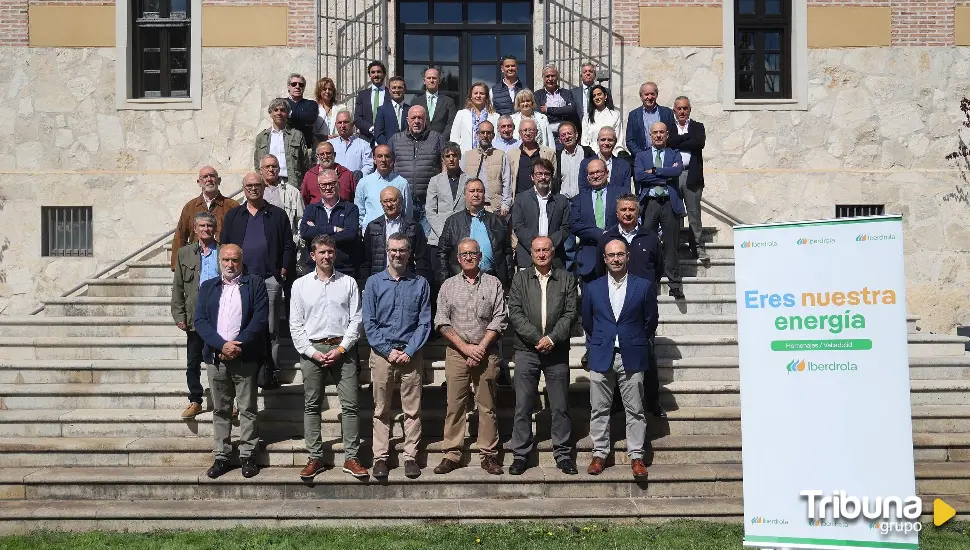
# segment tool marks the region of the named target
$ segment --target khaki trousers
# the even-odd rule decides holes
[[[444,447],[446,458],[460,463],[463,448],[468,408],[468,396],[470,383],[474,385],[479,421],[477,443],[481,457],[496,456],[498,451],[498,439],[497,416],[495,411],[496,391],[496,380],[499,370],[499,356],[497,352],[497,346],[493,345],[482,362],[472,368],[467,368],[464,356],[450,345],[446,351],[445,371],[447,384],[447,410],[444,428]]]
[[[422,429],[420,411],[423,382],[423,358],[420,349],[407,365],[392,365],[372,349],[369,361],[372,382],[374,403],[373,422],[373,461],[388,459],[389,452],[389,441],[392,416],[392,397],[395,383],[399,381],[402,407],[404,415],[404,442],[403,453],[405,460],[416,460]]]

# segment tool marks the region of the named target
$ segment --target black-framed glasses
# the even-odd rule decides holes
[[[467,252],[462,252],[458,253],[458,257],[461,258],[472,258],[476,257],[482,253],[478,251],[470,252],[472,251],[465,251]]]
[[[306,84],[307,83],[301,82],[290,82],[289,85],[291,87],[296,87],[305,88]]]

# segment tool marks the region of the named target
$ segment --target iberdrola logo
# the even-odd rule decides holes
[[[806,368],[806,364],[804,360],[798,359],[793,359],[786,367],[787,373],[799,372],[803,372]]]
[[[863,242],[868,240],[868,235],[864,234],[861,234],[857,236],[855,240],[858,242]]]
[[[752,244],[752,241],[746,241],[741,244],[741,248],[750,248]]]
[[[809,243],[807,242],[809,242],[807,238],[801,238],[796,241],[797,246],[798,245],[804,245]]]

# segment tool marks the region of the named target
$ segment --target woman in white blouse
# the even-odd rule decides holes
[[[472,85],[467,95],[465,108],[457,112],[451,129],[450,141],[459,144],[463,153],[478,147],[478,126],[486,120],[497,126],[498,114],[494,110],[489,95],[488,86],[483,82],[478,81]]]
[[[535,121],[537,128],[537,139],[538,145],[555,148],[555,142],[546,115],[535,110],[536,105],[533,92],[526,90],[520,90],[515,97],[515,102],[516,112],[511,116],[515,125],[515,136],[518,136],[519,128],[520,124],[523,119],[530,118]]]
[[[336,89],[334,81],[328,77],[323,77],[317,81],[315,89],[315,99],[319,107],[319,114],[313,130],[317,141],[326,141],[337,136],[335,121],[337,113],[344,111],[350,111],[345,104],[335,104],[336,98]],[[313,144],[306,144],[309,147]]]
[[[614,149],[614,155],[625,150],[625,134],[621,112],[614,107],[613,101],[607,89],[599,84],[591,87],[589,103],[587,110],[588,114],[582,121],[582,129],[581,144],[591,147],[594,151],[598,150],[597,139],[599,130],[604,127],[612,127],[617,134],[617,144]]]

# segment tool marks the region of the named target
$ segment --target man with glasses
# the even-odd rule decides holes
[[[360,229],[358,212],[355,203],[341,200],[337,192],[338,185],[336,172],[332,170],[323,170],[318,177],[318,183],[322,197],[319,202],[310,204],[306,209],[300,225],[300,230],[306,242],[312,242],[318,235],[326,235],[335,241],[333,265],[336,270],[346,275],[355,276],[358,263],[358,253]],[[312,257],[312,247],[308,251],[309,260],[308,267],[313,268],[316,264]]]
[[[568,222],[569,212],[569,201],[562,195],[552,192],[551,185],[554,169],[552,162],[546,159],[538,159],[532,166],[532,179],[534,187],[523,193],[519,194],[512,210],[511,223],[513,231],[517,238],[517,243],[515,252],[516,264],[519,269],[526,269],[534,265],[530,253],[533,241],[540,237],[547,237],[553,242],[553,265],[557,268],[563,268],[565,257],[563,246],[565,240],[569,234]]]
[[[611,127],[603,127],[598,131],[597,142],[598,150],[595,158],[604,162],[609,173],[608,186],[621,188],[621,192],[627,193],[631,192],[632,166],[625,158],[614,156],[614,149],[617,142],[617,136],[615,130]],[[579,190],[589,190],[587,171],[588,165],[592,158],[581,161],[579,176]]]
[[[374,153],[376,170],[359,181],[355,194],[354,201],[358,211],[360,227],[365,227],[384,212],[380,196],[383,190],[389,186],[397,188],[401,192],[402,198],[402,207],[406,216],[413,218],[413,210],[410,187],[406,179],[393,170],[394,166],[393,153],[388,145],[380,145],[375,148]]]
[[[485,197],[485,186],[481,179],[469,178],[464,187],[465,209],[450,216],[446,221],[443,227],[437,250],[440,268],[438,280],[443,281],[461,272],[462,268],[457,255],[458,244],[465,238],[471,238],[479,243],[479,251],[482,257],[478,267],[484,272],[496,276],[506,287],[510,282],[509,261],[511,254],[507,223],[503,218],[484,209]]]
[[[333,144],[327,141],[320,141],[316,147],[316,164],[310,168],[304,177],[300,192],[306,206],[321,199],[318,183],[318,177],[320,172],[325,169],[335,170],[338,175],[338,194],[342,200],[353,201],[357,183],[351,171],[336,162],[336,156]]]
[[[305,146],[310,147],[314,142],[314,135],[313,128],[317,121],[319,113],[319,107],[315,100],[305,98],[306,79],[298,73],[293,73],[289,76],[287,90],[288,94],[287,101],[289,108],[287,125],[303,134]],[[294,180],[294,182],[300,182],[303,178]]]
[[[350,113],[346,111],[341,111],[336,116],[337,137],[328,141],[334,148],[336,162],[352,172],[355,181],[359,181],[363,177],[374,171],[374,164],[370,142],[353,135],[353,126]]]
[[[556,155],[555,147],[548,147],[541,145],[537,142],[538,130],[535,121],[531,119],[522,119],[519,128],[519,135],[521,139],[520,147],[508,151],[508,161],[512,178],[513,197],[533,187],[531,172],[533,163],[542,158],[554,162]]]
[[[443,136],[450,136],[452,125],[457,113],[457,108],[453,99],[447,95],[440,93],[439,87],[441,74],[439,68],[431,67],[424,71],[424,81],[425,93],[418,95],[413,101],[412,105],[419,105],[427,109],[430,128]]]
[[[268,154],[263,157],[260,166],[260,173],[265,184],[263,198],[268,202],[284,210],[291,224],[291,230],[293,234],[294,243],[297,248],[297,262],[304,257],[300,248],[301,244],[300,223],[304,213],[304,202],[297,188],[293,186],[282,184],[279,178],[279,161],[274,155]]]
[[[387,144],[393,135],[405,129],[407,124],[406,115],[410,106],[403,100],[407,90],[404,78],[399,76],[389,78],[388,87],[390,99],[378,109],[375,126],[375,144]]]
[[[602,160],[594,158],[588,163],[587,170],[590,188],[581,191],[571,202],[570,213],[570,231],[580,240],[576,256],[576,274],[580,277],[581,288],[585,292],[585,285],[598,277],[596,269],[599,239],[607,228],[618,223],[616,216],[616,200],[624,191],[617,187],[607,186],[609,175],[606,165]]]
[[[290,107],[287,99],[277,98],[270,103],[268,109],[272,123],[270,128],[262,131],[256,136],[254,152],[254,166],[256,170],[260,170],[260,163],[265,155],[271,154],[279,158],[279,179],[284,183],[292,182],[294,187],[298,186],[309,166],[307,154],[307,146],[302,133],[289,127],[288,125]]]
[[[479,125],[478,136],[478,148],[467,151],[464,155],[463,163],[470,176],[480,178],[486,183],[486,210],[507,217],[510,212],[512,204],[511,171],[506,157],[506,153],[493,147],[492,143],[495,136],[494,126],[490,121],[484,121]]]
[[[216,235],[220,229],[224,218],[228,211],[238,206],[238,202],[221,194],[219,188],[221,179],[216,169],[208,165],[202,167],[199,171],[197,182],[201,190],[201,195],[190,200],[183,207],[175,231],[172,242],[172,270],[175,271],[178,264],[178,252],[181,247],[196,240],[196,235],[194,231],[194,220],[196,215],[201,212],[210,212],[216,220]]]
[[[358,92],[355,102],[353,122],[357,129],[361,139],[372,145],[375,139],[374,134],[377,113],[380,107],[386,103],[389,99],[385,85],[385,79],[387,71],[386,66],[377,59],[369,63],[367,69],[370,85]]]

